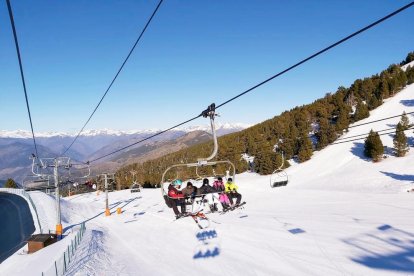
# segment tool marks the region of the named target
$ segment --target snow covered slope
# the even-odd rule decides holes
[[[68,270],[68,275],[279,275],[414,275],[414,221],[412,217],[414,210],[414,193],[406,193],[407,189],[414,188],[413,149],[403,158],[389,157],[379,163],[373,163],[362,157],[362,141],[332,145],[314,155],[311,160],[287,169],[290,179],[289,186],[271,189],[268,177],[245,172],[235,178],[246,203],[245,209],[223,214],[207,214],[211,221],[209,229],[200,230],[191,218],[175,220],[172,210],[166,206],[158,189],[146,189],[139,193],[132,194],[127,190],[110,193],[109,197],[112,214],[109,218],[103,215],[105,200],[104,195],[88,194],[74,196],[62,200],[63,224],[67,234],[81,222],[86,221],[87,232]],[[55,258],[63,252],[66,239],[32,255],[15,254],[0,265],[0,275],[40,275],[52,265]],[[414,110],[414,86],[411,85],[373,112],[366,122]],[[399,118],[350,129],[347,137],[368,132],[372,128],[376,130],[390,128],[398,122]],[[50,201],[34,195],[50,225],[54,225],[54,212]],[[387,135],[381,137],[385,145],[392,147],[392,137]],[[119,215],[115,214],[116,207],[122,207],[123,213]],[[411,144],[413,139],[413,131],[407,131]]]
[[[414,180],[414,174],[411,166],[408,164],[414,164],[414,151],[412,150],[408,153],[406,157],[400,158],[392,156],[393,138],[393,134],[380,136],[384,146],[388,147],[386,152],[389,157],[378,163],[373,163],[363,155],[364,145],[364,138],[359,141],[328,146],[326,149],[315,153],[311,160],[297,166],[293,166],[287,170],[291,180],[291,186],[302,189],[304,188],[337,190],[361,192],[388,193],[405,192],[407,188],[411,187]],[[414,85],[410,85],[381,106],[371,112],[370,117],[356,123],[358,125],[388,117],[402,114],[404,110],[406,113],[414,112]],[[400,117],[387,120],[352,128],[349,128],[349,132],[340,138],[353,137],[360,134],[368,134],[371,129],[378,131],[386,129],[395,128],[397,123],[400,121]],[[409,144],[413,145],[414,140],[413,130],[408,130],[405,133],[409,139]],[[411,123],[414,123],[414,116],[408,115]]]

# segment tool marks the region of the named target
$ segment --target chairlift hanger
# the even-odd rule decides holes
[[[61,168],[64,168],[69,170],[71,167],[70,157],[66,157],[48,158],[39,158],[35,156],[37,155],[32,154],[30,158],[31,160],[32,158],[32,173],[35,175],[41,175],[39,172],[39,168],[44,169],[57,166]],[[36,168],[36,173],[35,170],[35,166]]]

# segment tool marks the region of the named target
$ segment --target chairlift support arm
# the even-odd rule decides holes
[[[198,162],[201,163],[203,162],[212,160],[217,154],[218,150],[218,145],[216,131],[215,126],[215,122],[214,120],[217,115],[215,112],[215,105],[213,102],[207,109],[202,112],[202,116],[205,118],[209,117],[210,119],[211,128],[213,137],[214,144],[214,148],[213,151],[210,156],[206,158],[202,158],[198,159]]]

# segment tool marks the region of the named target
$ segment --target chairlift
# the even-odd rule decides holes
[[[39,167],[44,169],[57,166],[61,168],[70,169],[71,166],[70,157],[66,157],[48,158],[40,158],[34,157],[33,160],[37,160],[39,161],[35,164]]]
[[[271,175],[270,180],[270,184],[271,188],[286,186],[288,183],[288,175],[284,169],[283,170],[284,164],[284,156],[283,152],[281,153],[282,161],[280,167],[275,170]]]
[[[50,183],[50,176],[48,175],[28,175],[23,181],[23,189],[26,191],[35,191],[39,190],[44,191],[48,191],[56,188],[55,187],[55,186]]]
[[[130,191],[131,193],[140,192],[141,190],[141,185],[134,181],[132,185],[130,187]]]
[[[78,180],[86,179],[90,176],[91,172],[89,161],[88,162],[81,164],[74,163],[70,164],[69,169],[69,177],[71,182],[75,182]],[[79,174],[75,175],[77,176],[73,175],[72,171],[73,169]]]
[[[214,119],[217,115],[215,112],[215,105],[213,102],[202,114],[204,118],[210,117],[210,123],[213,136],[214,147],[213,151],[209,157],[205,158],[200,158],[194,163],[184,163],[176,164],[172,165],[165,170],[162,176],[161,183],[161,192],[163,197],[168,205],[169,199],[173,199],[168,196],[168,185],[173,182],[166,180],[167,173],[172,169],[187,168],[195,168],[195,172],[199,180],[203,178],[208,178],[212,179],[216,176],[214,172],[213,175],[206,175],[202,177],[198,174],[198,169],[202,167],[212,167],[223,164],[229,167],[229,171],[228,176],[233,178],[234,181],[236,171],[235,166],[230,160],[224,160],[210,161],[217,156],[218,149],[218,145]],[[231,174],[229,173],[231,169]]]

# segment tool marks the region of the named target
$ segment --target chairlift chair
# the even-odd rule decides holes
[[[141,189],[141,185],[136,182],[133,182],[133,183],[130,188],[130,192],[133,193],[142,191],[139,189]]]
[[[205,158],[200,158],[194,163],[182,163],[169,166],[164,172],[162,176],[161,183],[161,192],[163,197],[169,206],[169,200],[173,198],[168,196],[168,185],[173,181],[166,181],[166,177],[168,172],[173,169],[186,168],[195,168],[196,174],[198,178],[196,181],[205,178],[209,178],[214,179],[215,175],[201,177],[198,173],[198,168],[207,166],[211,167],[223,164],[231,168],[231,173],[228,175],[234,179],[235,179],[236,170],[235,166],[231,161],[227,160],[223,160],[211,161],[217,154],[218,150],[218,145],[216,132],[214,119],[217,115],[215,112],[215,104],[212,104],[202,113],[205,118],[209,117],[213,136],[214,147],[213,151],[209,157]]]
[[[271,175],[270,180],[270,184],[271,188],[286,186],[288,183],[288,175],[284,169],[283,170],[284,164],[284,156],[283,151],[281,155],[282,157],[282,162],[279,168],[276,169]]]
[[[50,176],[48,175],[29,175],[31,176],[26,176],[26,177],[23,181],[23,189],[26,191],[46,191],[50,190],[55,189],[55,186],[50,184]]]

